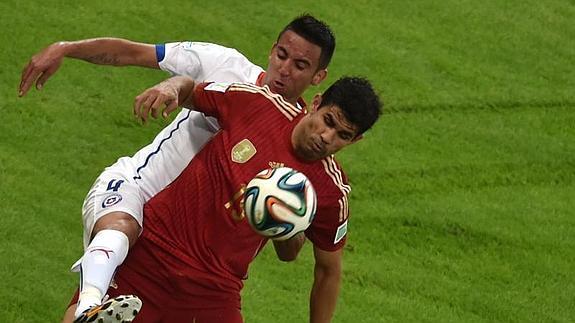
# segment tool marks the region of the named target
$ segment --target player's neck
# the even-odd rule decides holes
[[[292,99],[285,98],[287,102],[291,104],[295,107],[299,106],[298,105],[298,99],[297,97],[295,98],[290,98]]]

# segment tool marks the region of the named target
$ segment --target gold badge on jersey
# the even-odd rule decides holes
[[[247,139],[244,139],[238,143],[232,148],[231,157],[232,161],[239,163],[245,163],[255,155],[257,151],[254,145]]]

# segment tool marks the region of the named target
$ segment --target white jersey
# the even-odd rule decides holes
[[[106,168],[96,180],[84,201],[82,212],[84,227],[84,247],[88,246],[94,224],[101,217],[112,212],[122,212],[132,215],[143,228],[143,207],[145,203],[175,180],[205,144],[219,129],[216,119],[206,117],[201,113],[184,109],[176,117],[173,122],[161,131],[150,144],[144,147],[131,157],[122,157],[114,164]],[[174,75],[187,75],[200,82],[209,81],[257,83],[264,70],[252,63],[238,51],[214,44],[193,42],[182,42],[156,45],[156,53],[160,68]],[[72,267],[77,269],[78,262]]]
[[[82,212],[84,227],[84,247],[88,246],[94,224],[101,217],[112,212],[122,212],[132,215],[144,229],[143,208],[144,204],[174,181],[219,128],[215,119],[206,117],[201,113],[183,109],[170,124],[157,135],[151,144],[144,147],[131,157],[122,157],[115,163],[104,170],[96,180],[84,201]],[[264,70],[251,62],[237,50],[210,43],[189,42],[156,45],[156,54],[160,68],[172,74],[189,76],[197,81],[240,82],[256,84],[261,83],[264,75]]]
[[[219,128],[215,119],[206,117],[198,112],[183,109],[172,122],[157,135],[152,143],[142,148],[133,157],[122,157],[114,164],[105,170],[122,171],[126,177],[133,179],[141,191],[142,197],[145,202],[162,190],[179,175],[197,153]],[[156,45],[156,52],[160,68],[174,75],[182,75],[189,76],[198,82],[210,81],[255,83],[264,70],[251,62],[237,50],[210,43],[194,42],[181,42]]]

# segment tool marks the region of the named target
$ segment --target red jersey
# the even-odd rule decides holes
[[[195,109],[218,119],[221,129],[192,160],[176,180],[149,201],[144,208],[144,231],[129,255],[125,265],[130,266],[130,256],[151,257],[163,265],[147,277],[170,289],[172,297],[190,299],[190,307],[209,307],[212,303],[222,302],[233,303],[239,306],[239,293],[247,276],[248,266],[268,240],[253,231],[244,217],[240,205],[245,185],[260,171],[270,167],[287,166],[298,170],[308,177],[316,190],[318,203],[316,216],[305,234],[320,249],[332,251],[344,246],[348,212],[348,196],[350,189],[345,175],[332,156],[312,163],[299,160],[294,153],[291,142],[292,129],[306,113],[286,102],[280,95],[272,94],[268,88],[245,84],[227,84],[211,83],[197,86],[194,92],[194,105]],[[136,250],[142,245],[146,252]],[[138,268],[143,273],[150,268]]]

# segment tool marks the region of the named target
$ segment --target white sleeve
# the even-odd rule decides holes
[[[236,50],[219,45],[210,43],[196,42],[179,42],[156,45],[156,50],[159,67],[173,75],[184,75],[189,76],[199,82],[211,81],[226,82],[244,82],[255,83],[259,74],[263,72],[263,69],[249,61],[246,57]]]

